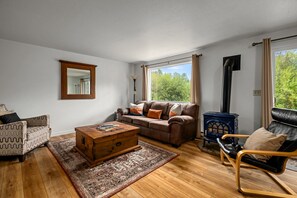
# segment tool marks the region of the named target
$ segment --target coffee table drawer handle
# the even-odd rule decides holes
[[[123,143],[119,142],[118,142],[117,141],[116,146],[119,146]]]

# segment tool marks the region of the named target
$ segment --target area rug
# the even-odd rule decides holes
[[[203,140],[199,139],[197,142],[197,145],[200,150],[209,154],[216,156],[220,156],[220,148],[218,144],[216,143],[210,142],[209,144],[207,141],[203,147]]]
[[[149,173],[168,162],[177,156],[177,154],[141,141],[139,141],[139,145],[143,148],[137,151],[133,151],[109,160],[99,165],[92,168],[88,167],[85,159],[73,148],[75,145],[75,138],[71,138],[60,141],[53,141],[49,143],[48,147],[65,171],[82,198],[94,198],[109,197],[118,192]]]

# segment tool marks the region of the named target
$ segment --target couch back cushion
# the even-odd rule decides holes
[[[165,120],[168,119],[168,104],[170,103],[166,102],[152,102],[151,107],[149,108],[157,110],[162,110],[162,112],[161,119]]]
[[[148,110],[151,109],[162,110],[162,112],[161,119],[166,120],[170,119],[169,118],[169,113],[172,106],[177,103],[171,102],[166,102],[148,101],[138,101],[137,104],[142,103],[144,103],[143,111],[143,115],[146,116],[147,116]],[[190,103],[181,103],[182,108],[182,112],[181,115],[186,115],[191,116],[195,119],[197,120],[198,118],[198,112],[199,108],[198,105]]]
[[[151,101],[138,101],[137,104],[144,103],[143,110],[143,115],[146,116],[147,116],[147,114],[149,110],[150,109],[153,102]]]

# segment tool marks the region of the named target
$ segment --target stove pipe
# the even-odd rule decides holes
[[[230,103],[231,91],[232,77],[232,73],[234,65],[235,64],[233,59],[232,58],[228,58],[225,62],[224,66],[223,67],[223,82],[222,97],[220,111],[222,113],[229,113],[230,109]]]

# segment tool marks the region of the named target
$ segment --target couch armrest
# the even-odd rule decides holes
[[[28,127],[41,126],[46,126],[50,127],[50,120],[49,115],[44,115],[40,116],[34,117],[29,118],[21,119],[27,122]]]
[[[1,139],[0,144],[11,144],[11,142],[20,143],[24,143],[25,139],[26,141],[27,126],[27,122],[25,121],[19,121],[17,122],[16,122],[5,124],[0,125],[0,141]]]
[[[168,121],[169,124],[173,124],[174,123],[182,125],[187,124],[194,123],[195,121],[195,119],[193,117],[185,115],[180,115],[182,116],[177,116],[171,117]]]

